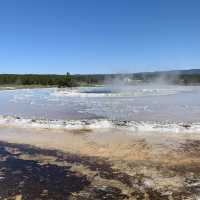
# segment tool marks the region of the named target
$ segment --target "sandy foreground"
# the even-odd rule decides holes
[[[136,133],[122,129],[98,129],[92,130],[88,129],[74,130],[31,129],[1,126],[0,131],[0,199],[23,199],[27,200],[42,199],[62,200],[63,199],[133,199],[140,200],[145,199],[160,200],[170,199],[200,199],[200,135],[193,133]]]

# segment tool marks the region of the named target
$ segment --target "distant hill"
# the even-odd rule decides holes
[[[151,74],[158,74],[156,75],[163,74],[178,75],[200,75],[200,69],[189,69],[187,70],[176,70],[162,71],[146,72],[132,73],[135,74],[142,74],[146,75]]]
[[[195,75],[200,74],[200,69],[190,69],[188,70],[177,70],[175,71],[181,74],[190,75]]]

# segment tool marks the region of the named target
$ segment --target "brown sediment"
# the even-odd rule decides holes
[[[43,148],[56,149],[68,152],[81,154],[91,156],[98,156],[107,158],[126,159],[148,159],[150,150],[148,149],[152,147],[146,143],[144,139],[139,138],[135,138],[131,136],[125,135],[120,131],[115,130],[97,131],[84,129],[78,130],[71,130],[66,131],[58,130],[50,130],[32,129],[34,130],[15,128],[9,128],[0,128],[0,132],[3,132],[0,136],[0,140],[5,141],[17,143],[21,143],[33,145]]]
[[[22,195],[22,199],[30,199],[32,198],[23,195],[27,194],[34,195],[32,199],[62,199],[66,198],[71,199],[142,199],[148,199],[152,200],[165,199],[197,199],[200,194],[200,141],[196,135],[185,135],[180,136],[174,135],[132,135],[116,130],[95,132],[91,131],[84,131],[83,135],[81,131],[56,132],[52,131],[34,132],[30,129],[26,134],[22,131],[16,135],[8,133],[7,137],[0,136],[4,141],[8,140],[10,143],[4,142],[0,142],[0,176],[5,177],[4,168],[9,169],[6,175],[7,179],[0,178],[0,187],[2,183],[9,186],[7,190],[12,191],[11,193],[5,193],[6,187],[0,189],[0,193],[13,198],[17,195]],[[29,180],[33,186],[35,180],[40,183],[38,187],[43,189],[36,189],[37,194],[33,193],[33,188],[29,188],[26,183],[23,188],[13,187],[11,178],[17,186],[22,177],[27,177],[21,182]],[[59,190],[50,186],[55,183],[54,181],[58,182]],[[26,142],[27,137],[32,139]],[[68,177],[67,181],[62,177]],[[11,177],[18,177],[16,180]],[[13,129],[9,130],[13,133]],[[18,167],[16,170],[16,162]],[[55,192],[48,192],[50,190]],[[22,145],[21,143],[27,143]]]
[[[171,168],[160,165],[160,163],[142,162],[129,163],[126,170],[113,167],[113,163],[111,163],[107,160],[96,157],[90,157],[67,153],[62,152],[55,150],[40,149],[32,146],[16,144],[12,144],[1,142],[0,145],[0,154],[1,158],[0,167],[4,172],[0,181],[0,194],[5,198],[16,195],[22,195],[23,199],[64,199],[68,196],[69,199],[146,199],[154,200],[163,199],[178,199],[193,198],[193,193],[198,193],[197,186],[180,187],[177,183],[178,188],[173,188],[167,187],[159,188],[155,185],[145,183],[150,180],[152,181],[154,177],[149,175],[147,175],[144,170],[142,174],[141,168],[146,167],[149,171],[157,170],[157,175],[163,175],[161,183],[162,181],[166,181],[166,177],[171,177],[173,178],[177,176],[176,171],[179,168]],[[197,183],[188,177],[185,181],[191,185],[190,183]],[[128,168],[134,170],[133,174],[128,173]],[[171,171],[173,172],[171,175],[167,174]],[[66,176],[68,180],[64,180]],[[170,181],[173,182],[175,178]],[[193,173],[198,174],[193,171]]]
[[[17,195],[15,198],[15,200],[22,200],[22,195]]]
[[[121,189],[113,186],[121,184],[117,182],[112,184],[108,179],[106,183],[104,179],[104,186],[97,182],[103,182],[100,174],[105,172],[111,175],[113,173],[110,165],[104,161],[93,158],[80,157],[76,155],[67,154],[53,150],[44,150],[24,145],[9,144],[1,142],[0,145],[0,155],[2,159],[0,162],[0,169],[4,172],[0,181],[0,199],[12,199],[13,196],[19,197],[19,193],[25,199],[29,200],[34,199],[57,199],[61,200],[66,198],[79,199],[126,199],[129,197],[125,194],[123,194]],[[87,167],[89,171],[79,170],[80,165]],[[40,161],[38,161],[37,157],[40,157]],[[50,164],[53,160],[55,164]],[[94,177],[99,176],[98,179]]]

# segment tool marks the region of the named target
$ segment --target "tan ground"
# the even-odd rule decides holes
[[[197,181],[191,184],[197,184],[200,179],[200,152],[200,136],[194,133],[189,134],[181,133],[133,133],[133,132],[120,129],[82,130],[50,130],[32,129],[32,130],[9,127],[0,127],[0,140],[7,142],[33,145],[37,147],[51,149],[55,149],[71,153],[87,156],[104,158],[105,159],[112,163],[114,169],[118,169],[132,176],[142,175],[143,182],[148,186],[166,192],[184,190],[182,189],[191,186],[186,184],[188,179]],[[92,173],[84,168],[81,166],[74,166],[75,170],[77,170],[87,174]],[[195,196],[176,198],[179,199],[199,199],[198,190]],[[95,184],[102,183],[102,180],[95,179]],[[117,185],[121,187],[119,183],[113,180],[113,184]]]
[[[200,141],[200,135],[196,134],[172,133],[136,133],[121,129],[117,129],[73,130],[64,130],[42,129],[31,129],[33,130],[8,127],[0,127],[0,140],[8,142],[19,143],[34,145],[41,148],[56,149],[67,152],[81,154],[89,156],[98,156],[108,158],[112,160],[123,160],[127,161],[140,160],[149,160],[159,162],[165,162],[173,164],[177,163],[199,162],[200,158],[196,155],[188,156],[189,152],[183,151],[183,144],[187,144],[192,141]]]

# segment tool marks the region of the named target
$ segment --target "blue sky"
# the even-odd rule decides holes
[[[2,0],[0,3],[0,73],[55,73],[62,74],[68,71],[72,73],[107,73],[130,72],[162,70],[193,68],[200,68],[200,0]]]

